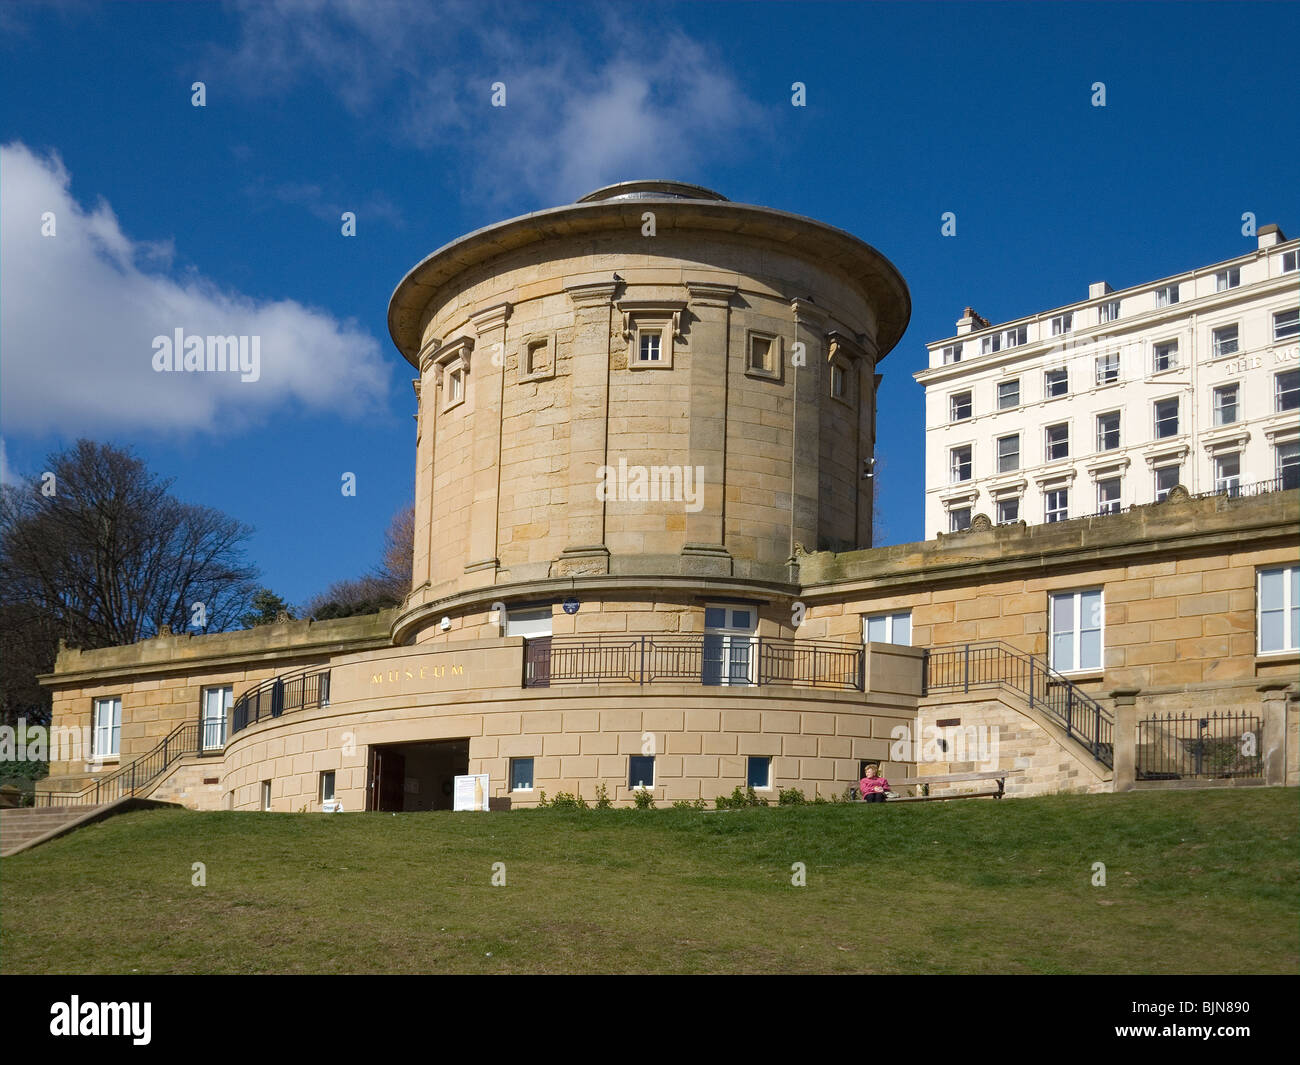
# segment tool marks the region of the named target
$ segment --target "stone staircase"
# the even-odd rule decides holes
[[[35,840],[104,810],[110,804],[15,808],[0,809],[0,857],[7,856],[22,849]]]

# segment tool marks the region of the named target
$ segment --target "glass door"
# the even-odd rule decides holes
[[[702,683],[709,685],[752,685],[756,683],[757,663],[756,611],[750,607],[736,607],[721,605],[710,605],[705,607],[705,630],[702,658]]]

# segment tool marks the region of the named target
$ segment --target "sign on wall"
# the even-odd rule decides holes
[[[475,775],[457,775],[454,779],[453,811],[472,810],[488,811],[489,807],[488,799],[489,793],[489,774],[477,774]]]

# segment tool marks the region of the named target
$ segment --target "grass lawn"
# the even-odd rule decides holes
[[[146,810],[112,819],[0,862],[0,973],[847,972],[908,973],[1294,973],[1300,963],[1300,876],[1295,789],[1263,788],[898,805],[789,807],[722,813],[643,811],[301,815]],[[207,886],[191,886],[194,862],[206,863]],[[794,862],[806,865],[806,887],[791,885]],[[1105,862],[1106,887],[1092,886],[1095,862]],[[506,886],[490,885],[496,862],[506,865]]]

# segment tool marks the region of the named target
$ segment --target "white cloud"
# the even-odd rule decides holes
[[[189,274],[181,281],[170,276],[171,244],[135,241],[124,233],[111,207],[101,200],[92,208],[85,207],[70,194],[70,177],[57,156],[41,157],[19,142],[0,147],[0,415],[8,432],[90,433],[135,428],[224,433],[262,422],[272,410],[295,404],[349,415],[363,413],[385,399],[389,372],[378,341],[352,323],[289,300],[261,301]],[[262,373],[255,383],[230,373],[155,373],[153,339],[181,328],[187,335],[260,336]],[[56,236],[42,236],[43,213],[54,212]]]
[[[313,79],[354,114],[379,119],[376,128],[405,143],[440,152],[443,164],[464,170],[466,193],[499,200],[517,197],[521,187],[547,204],[568,201],[603,184],[634,178],[671,177],[689,180],[706,161],[724,152],[731,158],[758,149],[767,136],[759,109],[730,72],[724,56],[662,23],[658,12],[654,22],[637,22],[634,10],[621,6],[614,14],[582,9],[582,37],[565,26],[554,5],[430,4],[423,2],[356,0],[263,0],[238,5],[242,33],[237,48],[226,57],[232,82],[252,93],[285,92],[294,82]],[[507,86],[507,107],[490,107],[490,86],[498,80]]]
[[[4,439],[0,436],[0,485],[18,485],[22,483],[19,474],[8,464],[7,451]]]

